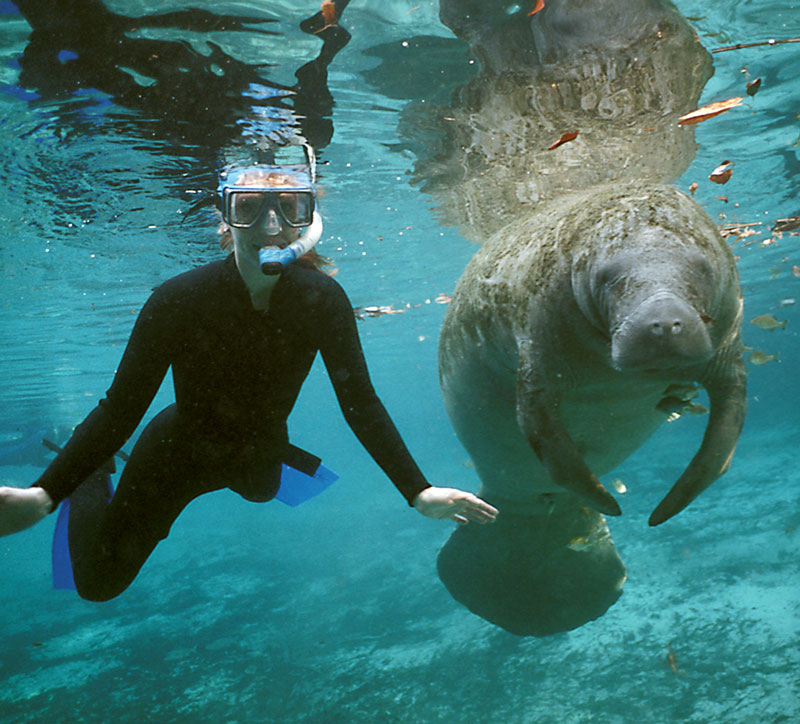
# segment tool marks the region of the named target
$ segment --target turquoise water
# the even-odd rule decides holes
[[[435,556],[450,526],[422,518],[409,509],[346,428],[321,365],[315,367],[289,423],[295,440],[323,457],[343,477],[329,492],[297,509],[247,503],[231,493],[215,493],[191,504],[125,595],[107,604],[91,604],[49,587],[49,544],[54,520],[1,542],[0,722],[485,722],[509,724],[791,722],[800,717],[800,592],[797,561],[800,521],[796,490],[798,319],[800,237],[786,233],[771,243],[769,229],[778,218],[799,215],[800,43],[714,54],[715,75],[705,87],[702,103],[740,95],[744,79],[762,78],[762,89],[742,107],[696,127],[697,157],[677,185],[700,184],[695,197],[719,223],[762,222],[735,244],[745,296],[745,320],[770,312],[788,325],[770,333],[745,324],[745,344],[777,358],[749,368],[749,417],[731,471],[677,518],[654,530],[646,518],[698,445],[705,419],[668,424],[615,474],[629,487],[611,531],[629,570],[625,593],[604,617],[575,631],[541,640],[516,638],[474,616],[451,599],[435,574]],[[210,93],[210,108],[233,108],[218,124],[233,131],[206,139],[192,126],[200,111],[174,107],[165,115],[87,88],[55,98],[0,94],[2,270],[0,335],[3,388],[0,435],[6,444],[42,429],[63,434],[93,407],[108,385],[138,310],[154,284],[218,255],[212,217],[203,211],[180,223],[199,190],[212,182],[211,165],[249,107]],[[431,200],[409,181],[415,159],[399,129],[399,116],[409,102],[443,102],[476,71],[468,52],[438,20],[434,2],[354,0],[344,14],[353,39],[330,66],[334,133],[322,155],[325,231],[320,249],[333,259],[354,306],[389,305],[404,313],[365,319],[359,326],[375,385],[423,470],[434,483],[475,489],[478,481],[443,412],[436,372],[436,339],[447,306],[435,300],[449,294],[475,247],[435,220]],[[320,42],[296,29],[316,4],[239,2],[192,4],[219,12],[268,15],[272,34],[217,32],[213,41],[236,60],[273,65],[258,72],[275,83],[292,84],[294,71],[317,54]],[[708,2],[677,2],[707,47],[800,35],[800,4],[772,0]],[[17,15],[0,16],[0,81],[7,90],[20,84],[16,60],[26,46],[29,28]],[[37,448],[0,467],[3,482],[26,487],[39,474],[44,457]],[[737,162],[731,182],[718,189],[703,181],[723,159]],[[172,10],[172,3],[139,1],[111,5],[127,14]],[[189,32],[180,36],[204,53],[208,36]],[[165,383],[150,414],[171,400]],[[177,39],[162,29],[151,36]]]

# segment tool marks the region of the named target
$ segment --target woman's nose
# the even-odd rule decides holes
[[[282,229],[279,219],[274,209],[269,208],[267,212],[265,230],[268,235],[276,235],[280,233]]]

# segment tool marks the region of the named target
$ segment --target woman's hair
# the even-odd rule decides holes
[[[275,172],[268,172],[256,167],[240,176],[237,180],[237,185],[251,186],[300,186],[300,181],[294,175]],[[294,262],[304,267],[322,272],[325,266],[329,266],[333,263],[331,259],[320,254],[313,247]],[[233,239],[231,230],[227,223],[221,221],[218,230],[220,247],[227,251],[232,251]]]

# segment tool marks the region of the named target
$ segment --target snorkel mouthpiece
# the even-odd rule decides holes
[[[312,249],[321,238],[323,226],[320,214],[314,210],[311,224],[306,229],[302,236],[284,248],[272,246],[262,248],[259,252],[259,261],[261,270],[264,275],[273,275],[280,274],[284,268]]]

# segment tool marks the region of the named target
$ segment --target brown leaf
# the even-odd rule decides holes
[[[563,144],[569,142],[573,140],[578,137],[578,131],[568,132],[563,133],[559,140],[554,143],[548,147],[548,150],[553,150]]]
[[[528,12],[528,16],[531,16],[537,13],[545,7],[545,3],[544,0],[536,0],[536,4],[532,11]]]
[[[761,78],[759,77],[752,81],[746,83],[746,92],[748,96],[753,96],[757,93],[760,88],[761,82]]]
[[[778,220],[773,228],[773,232],[780,232],[789,231],[800,228],[800,217],[790,217]]]
[[[709,180],[718,184],[725,184],[731,178],[733,163],[729,161],[722,161],[724,162],[714,169],[709,176]]]
[[[336,23],[336,10],[335,3],[331,0],[323,0],[321,7],[321,12],[324,22],[329,25]]]
[[[687,125],[701,122],[726,111],[741,104],[743,97],[736,97],[729,99],[709,104],[695,110],[680,117],[678,120],[679,125]]]

